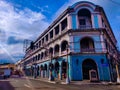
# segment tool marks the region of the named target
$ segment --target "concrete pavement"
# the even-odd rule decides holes
[[[49,83],[47,82],[34,79],[24,78],[12,78],[8,79],[1,81],[4,82],[3,84],[2,82],[2,86],[0,82],[0,84],[1,88],[0,86],[0,90],[120,90],[120,85],[105,85],[99,84],[101,85],[95,84],[96,85],[90,84],[77,84],[63,85],[58,83],[58,84]]]
[[[89,80],[85,80],[83,81],[71,81],[70,84],[77,85],[118,85],[118,83],[114,82],[90,82]],[[66,84],[65,80],[59,80],[55,79],[55,81],[49,81],[48,78],[44,78],[36,77],[38,78],[28,77],[24,77],[22,78],[26,78],[34,80],[37,80],[41,81],[46,82],[57,84],[57,83],[62,84]],[[119,85],[120,85],[120,84],[119,83]]]

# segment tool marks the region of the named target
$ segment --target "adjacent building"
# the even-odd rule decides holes
[[[95,70],[96,72],[97,79],[101,81],[107,81],[116,80],[117,78],[116,70],[115,66],[118,60],[117,55],[118,55],[116,46],[117,42],[114,35],[103,8],[90,2],[82,1],[83,2],[78,2],[69,7],[51,24],[35,41],[31,42],[31,43],[30,47],[26,49],[26,53],[24,59],[20,62],[20,66],[23,67],[24,72],[25,70],[26,75],[33,76],[36,74],[36,76],[44,78],[49,78],[51,74],[55,78],[59,80],[68,78],[68,76],[70,80],[78,80],[76,81],[89,80],[90,78],[90,70]]]
[[[12,71],[16,68],[15,64],[9,63],[3,63],[1,64],[0,65],[0,75],[5,75],[3,76],[8,75],[8,76],[11,75]]]

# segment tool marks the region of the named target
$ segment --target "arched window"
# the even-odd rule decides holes
[[[36,54],[35,61],[39,60],[38,59],[38,56]]]
[[[94,42],[91,38],[87,37],[85,38],[84,38],[80,41],[81,51],[82,52],[91,52],[95,51],[94,44]]]
[[[59,44],[55,45],[54,50],[54,54],[55,56],[59,54],[59,45],[57,45]]]
[[[43,59],[44,55],[43,51],[41,54],[41,59]]]
[[[47,49],[44,53],[44,54],[45,59],[48,55]]]
[[[63,41],[61,44],[61,51],[65,51],[67,48],[68,42],[67,41]]]
[[[40,60],[40,54],[38,54],[38,60]]]
[[[52,46],[49,50],[49,54],[53,54],[53,49]]]
[[[90,29],[92,27],[91,16],[91,12],[87,9],[81,9],[80,11],[79,9],[78,15],[78,19],[79,29]]]

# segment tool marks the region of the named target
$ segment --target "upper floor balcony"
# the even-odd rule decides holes
[[[81,9],[78,13],[77,18],[78,16],[78,21],[77,19],[78,23],[78,29],[91,29],[92,28],[92,24],[91,13],[89,10],[85,9]]]

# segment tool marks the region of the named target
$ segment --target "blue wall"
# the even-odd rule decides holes
[[[98,16],[96,15],[94,15],[94,25],[95,27],[93,28],[99,28],[99,25],[98,22],[99,24],[98,20]]]
[[[72,14],[72,29],[77,29],[76,16],[76,14]]]
[[[99,52],[103,51],[102,50],[102,44],[100,43],[101,39],[100,41],[100,36],[96,35],[93,35],[89,36],[91,35],[85,36],[86,35],[81,35],[79,36],[74,36],[73,38],[73,42],[75,42],[74,45],[73,49],[74,47],[74,52],[80,52],[80,40],[85,37],[89,37],[93,39],[94,41],[94,45],[96,50],[94,51]]]
[[[105,81],[109,81],[110,79],[110,75],[108,63],[105,55],[92,55],[88,54],[90,55],[77,55],[71,56],[71,80],[83,80],[82,71],[82,65],[83,61],[87,59],[91,59],[95,61],[97,65],[98,70],[98,74],[99,80],[103,80],[104,78]],[[104,67],[101,63],[101,59],[104,59],[105,63],[104,61]],[[76,65],[76,60],[78,59],[79,60],[78,63],[78,65]]]
[[[88,54],[84,55],[86,54],[82,55],[76,55],[68,56],[69,68],[69,74],[70,80],[78,80],[76,81],[81,80],[83,80],[82,65],[83,61],[87,59],[91,59],[95,61],[97,65],[98,75],[99,80],[109,81],[110,79],[110,74],[109,70],[108,61],[105,55],[103,54],[100,55],[99,53],[99,55],[95,54],[97,55],[93,54],[94,55],[90,54],[92,55]],[[65,61],[67,60],[66,56],[62,57],[59,57],[57,60],[59,62],[60,66],[63,60]],[[40,64],[38,64],[38,66],[43,65],[43,67],[46,63],[48,67],[50,61],[45,61],[47,62],[44,62]],[[101,59],[104,59],[104,64],[101,64]],[[52,60],[53,65],[54,64],[56,60],[55,60],[56,59]],[[56,76],[55,72],[53,71],[54,76]],[[78,60],[78,64],[76,64],[76,60]],[[47,72],[47,77],[49,73],[50,72]],[[61,68],[59,72],[61,73]],[[31,67],[27,67],[25,68],[29,68]]]

